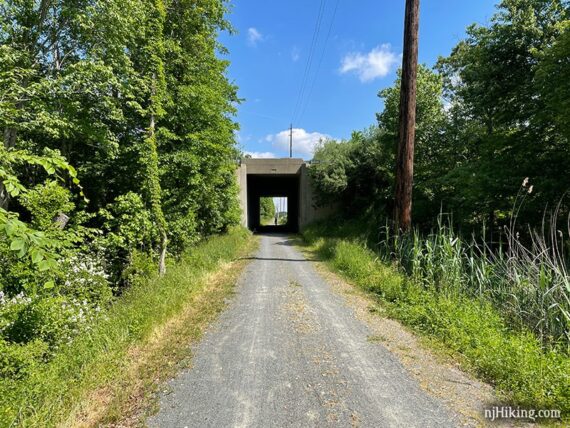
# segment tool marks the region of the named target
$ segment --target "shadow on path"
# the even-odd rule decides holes
[[[243,257],[245,258],[240,258],[240,260],[259,260],[274,261],[305,262],[312,262],[319,261],[315,259],[299,258],[278,258],[256,257]]]

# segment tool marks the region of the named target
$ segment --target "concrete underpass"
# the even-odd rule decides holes
[[[240,204],[242,211],[242,225],[256,232],[297,232],[313,221],[326,217],[334,212],[333,207],[318,207],[315,201],[313,185],[309,173],[310,165],[301,159],[290,158],[272,159],[260,159],[244,158],[236,173],[240,190]],[[260,220],[260,197],[282,197],[287,198],[287,224],[280,226],[262,226]]]

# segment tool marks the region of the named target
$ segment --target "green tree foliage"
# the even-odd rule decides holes
[[[217,40],[220,31],[232,31],[226,19],[226,0],[41,0],[35,1],[7,0],[0,3],[0,251],[0,343],[5,348],[19,343],[35,359],[47,356],[78,332],[125,287],[136,282],[132,277],[156,263],[164,273],[166,253],[175,256],[204,237],[225,230],[239,221],[235,167],[236,152],[234,134],[237,126],[232,118],[238,101],[237,88],[227,80],[223,46]]]
[[[225,19],[226,3],[221,0],[184,1],[180,2],[138,1],[73,2],[61,1],[24,2],[8,1],[3,3],[0,33],[0,121],[6,150],[25,147],[32,153],[40,153],[46,148],[59,150],[69,163],[75,166],[90,203],[79,208],[86,213],[95,214],[122,195],[132,192],[141,194],[158,230],[155,249],[162,254],[169,230],[174,253],[205,235],[215,233],[234,223],[239,214],[235,198],[236,184],[233,178],[235,151],[233,135],[237,125],[231,120],[237,100],[236,89],[225,77],[227,62],[217,55],[225,50],[217,41],[218,31],[231,29]],[[28,175],[22,168],[15,176],[25,177],[32,185],[41,183],[43,179],[39,174]],[[2,187],[3,207],[8,207],[8,192]],[[101,227],[101,221],[91,216],[88,225]],[[17,200],[9,208],[21,210]],[[2,186],[13,186],[5,176]]]
[[[471,222],[479,222],[485,219],[491,224],[506,216],[511,208],[521,182],[528,176],[534,187],[534,193],[522,213],[531,221],[538,222],[546,205],[555,203],[567,189],[570,178],[570,155],[567,138],[561,135],[552,116],[544,114],[553,101],[543,85],[537,85],[537,76],[544,80],[547,72],[549,81],[557,85],[564,80],[553,68],[548,72],[548,58],[556,51],[564,23],[569,17],[568,3],[560,0],[503,0],[498,7],[498,11],[488,27],[474,25],[468,28],[467,37],[456,46],[449,57],[440,60],[439,67],[445,79],[447,93],[450,100],[454,133],[464,155],[456,168],[444,177],[451,187],[450,207],[463,211],[461,216],[470,217]]]
[[[276,212],[274,203],[273,198],[269,197],[261,197],[260,200],[260,215],[261,219],[267,222],[271,222],[274,220]]]
[[[567,144],[570,139],[570,91],[570,20],[565,20],[559,24],[560,34],[552,44],[541,53],[536,75],[536,85],[540,95],[544,102],[544,107],[542,120],[552,120],[556,132],[560,133],[566,140]],[[554,80],[552,76],[558,76]]]
[[[484,223],[493,231],[508,223],[521,183],[528,177],[527,195],[519,214],[526,221],[539,225],[545,208],[554,206],[568,189],[570,181],[569,104],[569,3],[561,0],[503,0],[488,26],[474,25],[468,27],[466,38],[458,43],[449,57],[440,59],[434,70],[421,66],[418,75],[417,130],[413,211],[416,225],[432,227],[440,211],[452,212],[454,220],[465,229],[480,229]],[[333,200],[340,194],[353,214],[371,211],[384,218],[391,214],[394,159],[398,129],[399,77],[393,86],[380,92],[385,107],[378,115],[378,128],[353,135],[349,142],[327,142],[316,151],[312,172],[323,199]],[[562,204],[561,219],[569,208]]]
[[[347,210],[350,215],[365,215],[374,218],[386,211],[393,179],[392,166],[387,164],[394,158],[392,151],[395,143],[381,130],[371,128],[363,132],[354,132],[349,141],[341,142],[332,140],[326,141],[319,147],[315,154],[310,171],[318,190],[319,203],[338,203]]]
[[[442,171],[450,167],[450,157],[456,156],[442,131],[446,126],[446,114],[444,110],[443,89],[443,78],[423,64],[418,67],[417,88],[416,127],[416,136],[414,168],[414,214],[420,221],[439,209],[440,184],[438,181]],[[384,110],[377,115],[379,126],[383,133],[383,143],[385,147],[385,153],[390,155],[384,161],[386,170],[391,172],[390,167],[395,164],[395,155],[397,146],[399,122],[400,75],[393,86],[379,92],[379,96],[384,102]]]
[[[166,272],[167,226],[162,207],[162,202],[156,132],[156,122],[164,116],[163,102],[166,96],[166,80],[164,66],[164,60],[165,50],[163,33],[166,16],[165,6],[162,0],[155,0],[146,5],[150,13],[148,28],[149,32],[149,38],[147,46],[142,51],[144,55],[140,62],[143,75],[147,82],[147,86],[150,88],[146,112],[149,120],[148,130],[141,149],[141,158],[144,169],[145,180],[143,185],[143,189],[147,196],[151,212],[160,236],[159,245],[159,271],[161,275]]]
[[[238,127],[230,118],[235,112],[235,105],[238,101],[237,88],[226,79],[225,72],[229,62],[220,59],[217,53],[226,51],[216,40],[218,30],[231,30],[229,23],[225,20],[225,2],[206,0],[195,1],[185,0],[169,4],[165,26],[165,69],[168,89],[168,96],[164,103],[165,113],[163,121],[158,123],[157,138],[160,155],[160,169],[165,215],[169,223],[171,244],[178,249],[196,241],[200,236],[213,234],[226,229],[229,225],[239,222],[240,214],[237,202],[237,183],[234,175],[237,153],[234,143],[234,132]]]
[[[348,209],[351,215],[366,215],[371,221],[386,217],[393,209],[394,166],[397,143],[400,83],[398,78],[394,86],[381,91],[378,95],[384,100],[385,110],[378,115],[379,127],[374,127],[362,132],[354,132],[348,142],[327,141],[317,149],[310,172],[315,179],[322,203],[337,201],[341,194],[342,205]],[[439,175],[446,161],[445,152],[450,149],[446,146],[446,140],[441,138],[441,129],[446,125],[446,116],[443,105],[443,82],[440,76],[425,66],[419,66],[418,71],[416,164],[415,168],[416,186],[414,205],[416,211],[428,212],[440,203],[436,199]]]

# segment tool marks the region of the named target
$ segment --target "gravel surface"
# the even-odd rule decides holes
[[[266,235],[261,237],[260,249],[240,279],[235,298],[195,349],[192,368],[182,372],[165,387],[160,399],[160,411],[147,422],[153,427],[308,427],[360,426],[365,427],[438,427],[457,426],[460,420],[438,400],[427,395],[401,365],[397,358],[381,344],[371,339],[371,332],[316,270],[314,264],[303,256],[286,236]]]

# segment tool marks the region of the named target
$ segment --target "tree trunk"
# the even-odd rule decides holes
[[[58,227],[61,230],[65,229],[65,228],[68,223],[70,219],[69,216],[64,213],[60,213],[54,217],[53,220],[54,225]]]
[[[418,51],[419,7],[419,0],[406,0],[404,38],[404,45],[401,82],[399,141],[396,170],[395,209],[395,216],[396,227],[405,232],[409,231],[411,227],[412,199],[415,133]]]
[[[149,135],[147,151],[148,150],[147,170],[149,190],[151,202],[151,207],[153,215],[158,226],[160,236],[159,253],[160,253],[158,271],[161,276],[166,273],[166,257],[168,240],[167,236],[166,223],[162,210],[161,203],[161,190],[158,173],[158,159],[155,137],[155,116],[153,112],[150,116]]]
[[[164,58],[165,53],[163,35],[166,12],[163,0],[152,0],[150,3],[154,9],[151,14],[151,19],[149,23],[149,55],[146,59],[150,67],[150,93],[148,110],[150,121],[147,139],[144,141],[145,147],[144,165],[146,169],[146,188],[147,196],[151,205],[151,211],[157,226],[160,238],[159,247],[159,274],[164,275],[166,271],[166,258],[168,239],[168,226],[162,208],[158,151],[155,130],[157,120],[162,111],[161,106],[166,86],[163,70]]]
[[[166,232],[165,230],[162,230],[161,237],[160,249],[159,268],[159,275],[163,276],[166,272],[166,264],[167,244],[168,242]]]
[[[9,149],[15,147],[16,137],[16,129],[13,127],[6,127],[4,130],[4,136],[3,140],[4,148]],[[4,185],[2,181],[0,181],[0,208],[7,210],[9,205],[10,200],[10,196],[6,190]]]

